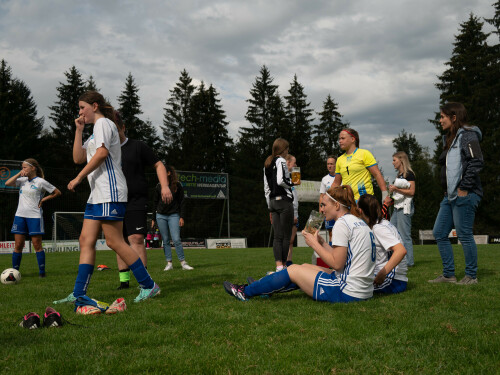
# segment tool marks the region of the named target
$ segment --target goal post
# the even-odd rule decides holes
[[[45,246],[47,252],[58,252],[79,251],[79,239],[83,225],[84,217],[84,212],[72,212],[56,211],[53,215],[52,243]],[[98,245],[104,239],[102,231],[98,239]]]

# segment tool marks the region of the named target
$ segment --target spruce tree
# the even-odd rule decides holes
[[[338,110],[338,104],[332,99],[329,93],[323,105],[323,110],[318,113],[320,122],[312,128],[314,137],[313,139],[315,148],[319,149],[319,155],[324,161],[328,155],[332,155],[339,156],[342,152],[338,143],[339,134],[344,127],[345,126],[342,120],[342,116]]]
[[[170,96],[167,101],[164,110],[163,126],[161,126],[163,134],[163,148],[168,163],[173,165],[178,169],[183,169],[183,157],[184,151],[182,148],[182,140],[186,133],[186,129],[191,121],[190,113],[192,97],[196,88],[192,83],[192,80],[185,68],[181,73],[179,80],[175,87],[170,92]]]
[[[40,158],[43,147],[41,147],[39,142],[43,125],[43,118],[37,117],[37,108],[29,88],[22,80],[12,77],[11,69],[7,64],[5,60],[0,61],[0,140],[0,154],[4,159],[15,160],[22,160],[29,157]]]
[[[416,161],[422,158],[424,151],[423,147],[419,144],[415,136],[411,133],[407,133],[403,128],[397,137],[393,139],[392,143],[396,151],[404,151],[408,156],[410,162]]]
[[[156,130],[150,121],[144,121],[138,117],[143,113],[141,109],[140,98],[138,94],[139,89],[135,83],[134,78],[130,72],[126,79],[125,86],[122,92],[118,98],[119,110],[126,128],[127,137],[142,141],[158,153],[160,150],[160,140],[156,134]]]

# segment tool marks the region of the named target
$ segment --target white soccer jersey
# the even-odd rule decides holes
[[[375,275],[385,266],[392,254],[390,248],[399,243],[403,243],[400,235],[396,227],[384,218],[379,224],[375,224],[372,229],[375,236],[375,242],[377,250],[376,263],[374,274]],[[407,282],[408,281],[407,274],[407,267],[406,256],[385,278],[394,279]]]
[[[345,214],[335,222],[332,232],[332,242],[334,246],[338,246],[347,247],[347,258],[343,270],[336,272],[337,278],[340,282],[342,292],[353,297],[364,299],[369,298],[373,296],[373,288],[374,274],[376,251],[373,234],[369,227],[362,219],[350,214]]]
[[[87,163],[95,155],[97,148],[104,146],[109,151],[109,155],[101,165],[87,176],[91,189],[91,193],[87,203],[93,204],[115,202],[127,202],[127,193],[128,195],[126,180],[121,168],[121,146],[118,131],[115,124],[110,120],[106,118],[99,118],[94,125],[93,133],[83,146],[87,152]]]
[[[335,178],[334,174],[333,176],[329,174],[328,174],[322,178],[320,186],[320,194],[323,194],[327,192],[328,190],[332,185]]]
[[[19,194],[19,201],[17,210],[15,216],[27,218],[42,218],[43,210],[38,207],[39,203],[44,196],[45,192],[52,193],[56,188],[41,177],[36,177],[31,180],[26,177],[21,177],[16,180],[16,186],[20,187]]]

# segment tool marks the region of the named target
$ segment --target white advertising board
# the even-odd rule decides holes
[[[0,241],[0,254],[10,254],[14,251],[15,245],[15,241]],[[25,241],[25,244],[23,249],[23,253],[29,253],[30,251],[30,241]]]
[[[247,246],[246,238],[223,238],[219,239],[208,239],[206,240],[207,248],[209,249],[213,249],[236,248],[246,248]]]

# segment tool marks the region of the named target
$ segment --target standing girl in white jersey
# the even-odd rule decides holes
[[[60,191],[44,179],[44,173],[38,162],[34,159],[30,158],[25,160],[22,164],[22,170],[18,173],[6,181],[5,186],[19,187],[19,201],[13,224],[11,231],[15,237],[15,247],[12,256],[12,267],[19,270],[21,262],[26,235],[31,236],[31,240],[36,253],[37,260],[39,268],[39,277],[45,277],[45,253],[42,247],[42,236],[44,233],[44,226],[42,204],[46,201],[62,195]],[[44,196],[46,191],[50,195]]]
[[[133,273],[141,287],[140,294],[134,299],[135,303],[150,298],[160,293],[160,288],[151,278],[138,255],[125,241],[123,237],[123,219],[126,208],[127,196],[127,184],[121,168],[121,146],[118,130],[114,122],[114,110],[104,99],[102,95],[94,91],[88,91],[79,98],[79,118],[75,119],[76,129],[73,151],[73,159],[76,164],[81,164],[87,161],[87,165],[82,170],[68,185],[68,189],[72,191],[87,177],[91,189],[91,193],[86,206],[82,231],[79,239],[81,252],[78,273],[73,292],[66,300],[75,300],[76,312],[82,314],[95,314],[108,310],[107,304],[101,303],[86,296],[87,289],[94,267],[96,252],[95,246],[99,233],[102,229],[108,246],[116,252],[125,262]],[[89,123],[94,124],[93,133],[86,142],[82,145],[82,136],[84,125]],[[121,311],[119,305],[110,307]]]
[[[390,222],[383,218],[381,206],[377,200],[373,195],[366,194],[361,196],[358,202],[358,206],[361,211],[361,216],[372,230],[374,234],[377,252],[376,257],[374,288],[374,293],[383,293],[388,294],[399,293],[405,291],[407,286],[407,264],[405,256],[407,252],[402,243],[402,239],[396,227]]]
[[[325,215],[327,220],[336,220],[333,230],[333,246],[328,245],[317,232],[313,234],[303,231],[305,242],[320,255],[321,259],[334,270],[330,270],[309,264],[299,265],[294,264],[284,270],[269,275],[248,285],[236,285],[225,281],[224,286],[226,292],[240,300],[244,300],[259,295],[268,295],[278,292],[283,292],[300,289],[317,301],[338,302],[352,302],[370,298],[373,294],[373,287],[375,260],[375,247],[373,233],[365,222],[357,216],[357,210],[352,189],[348,186],[332,187],[321,197],[320,210]]]

